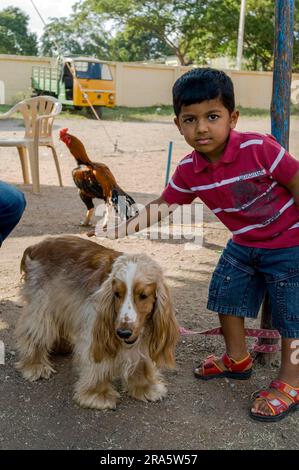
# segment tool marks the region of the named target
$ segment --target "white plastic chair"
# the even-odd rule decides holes
[[[40,96],[24,100],[18,103],[10,110],[7,113],[0,115],[0,119],[8,119],[12,114],[19,112],[23,115],[25,127],[25,134],[23,138],[9,139],[0,139],[0,147],[17,147],[21,163],[24,183],[28,185],[29,181],[28,161],[27,154],[29,155],[29,159],[31,172],[33,191],[35,193],[40,193],[39,166],[39,146],[46,146],[51,148],[58,176],[60,186],[63,186],[62,181],[58,158],[54,145],[52,134],[52,130],[54,118],[61,112],[62,106],[60,102],[55,98],[50,96]]]

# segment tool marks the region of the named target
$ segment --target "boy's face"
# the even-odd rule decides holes
[[[225,148],[229,134],[231,129],[235,128],[239,115],[238,111],[229,112],[219,98],[211,100],[207,100],[200,103],[196,103],[186,106],[182,106],[179,117],[174,120],[180,132],[184,137],[187,143],[197,151],[206,155],[211,162],[215,162],[219,160]]]

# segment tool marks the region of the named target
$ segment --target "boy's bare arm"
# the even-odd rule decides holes
[[[86,234],[90,237],[95,235],[99,237],[111,238],[112,239],[118,238],[122,238],[126,236],[140,231],[153,225],[169,215],[174,211],[177,206],[168,204],[168,203],[160,197],[148,204],[141,210],[139,214],[127,221],[122,223],[116,227],[112,227],[105,230],[99,229],[97,228],[93,231]]]
[[[299,170],[286,186],[287,188],[293,196],[294,198],[295,203],[299,208]]]

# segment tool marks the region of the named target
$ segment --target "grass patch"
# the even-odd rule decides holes
[[[245,116],[252,117],[257,116],[266,117],[270,115],[270,110],[267,110],[255,108],[247,108],[240,106],[236,107],[239,109],[241,116]],[[299,116],[299,105],[297,105],[291,104],[290,109],[291,116]]]
[[[134,108],[121,106],[113,108],[103,108],[103,120],[112,121],[135,122],[168,121],[172,121],[174,114],[172,106],[161,106],[139,107]],[[70,119],[90,119],[93,113],[85,108],[80,111],[69,108],[63,108],[63,111],[60,113],[59,118]],[[251,108],[245,108],[240,106],[238,108],[242,117],[255,117],[253,116],[268,117],[271,111],[261,109]],[[291,116],[299,116],[299,106],[291,104]],[[7,112],[13,106],[7,105],[0,105],[0,114]],[[20,114],[16,114],[12,117],[20,118]]]
[[[66,119],[70,118],[77,119],[83,119],[88,117],[82,113],[84,112],[82,111],[77,111],[69,109],[63,109],[63,110],[59,115],[60,118],[64,118]],[[0,105],[0,115],[5,113],[9,111],[13,106],[11,105]],[[15,113],[8,118],[11,119],[18,119],[22,118],[22,117],[21,113]]]
[[[9,105],[7,105],[1,104],[0,107],[0,113],[2,114],[7,112],[8,111],[13,107]]]
[[[108,109],[104,109],[103,114],[104,119],[116,121],[145,121],[168,120],[173,118],[174,114],[172,106],[152,106],[150,107],[138,107],[134,108],[126,107],[117,107]]]
[[[240,106],[237,106],[237,108],[240,112],[240,116],[242,117],[246,116],[244,117],[268,117],[270,113],[270,110],[255,108],[248,108]]]
[[[172,106],[163,106],[141,107],[132,108],[119,106],[114,108],[103,108],[103,120],[111,121],[134,122],[147,122],[159,120],[170,121],[174,115]],[[60,117],[67,118],[82,118],[95,119],[92,110],[88,108],[83,108],[81,111],[70,108],[64,107]]]

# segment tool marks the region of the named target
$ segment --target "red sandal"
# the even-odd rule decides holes
[[[288,384],[277,379],[271,382],[270,389],[277,390],[291,400],[291,403],[287,403],[280,397],[274,395],[270,391],[266,390],[259,393],[257,397],[257,401],[266,401],[267,405],[273,414],[267,415],[263,415],[257,412],[250,411],[249,413],[250,417],[256,420],[266,422],[274,422],[283,419],[286,415],[292,411],[296,411],[299,407],[299,387],[295,388]]]
[[[209,356],[204,362],[202,366],[202,374],[198,374],[194,369],[194,374],[196,378],[203,380],[210,380],[210,379],[226,377],[231,379],[244,380],[249,379],[252,373],[252,359],[249,353],[245,358],[240,361],[236,361],[228,356],[227,353],[224,353],[221,359],[227,370],[222,370],[216,363],[217,358],[214,356]]]

